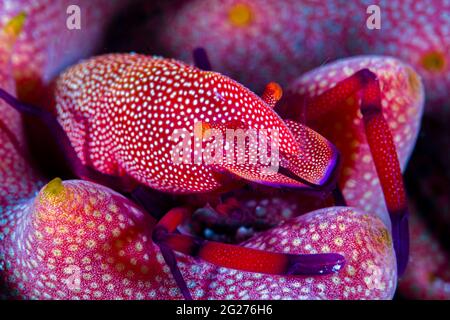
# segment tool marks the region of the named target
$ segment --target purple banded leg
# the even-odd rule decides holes
[[[286,275],[321,275],[339,271],[345,263],[345,259],[342,255],[333,253],[325,254],[302,254],[296,255],[263,251],[234,245],[205,240],[197,237],[179,234],[175,233],[177,226],[183,222],[186,218],[192,214],[191,209],[181,207],[170,210],[158,223],[154,230],[152,238],[155,243],[164,251],[166,255],[164,259],[173,271],[174,277],[182,292],[186,285],[176,264],[174,251],[180,252],[190,256],[199,258],[207,262],[223,267],[245,271],[269,274]]]
[[[402,275],[407,265],[409,252],[408,213],[406,194],[399,162],[392,134],[382,112],[380,86],[376,75],[368,69],[362,69],[346,79],[338,83],[333,87],[320,95],[309,100],[309,108],[317,111],[316,117],[325,114],[350,97],[359,94],[360,100],[360,109],[363,116],[366,136],[383,192],[387,208],[391,218],[393,243],[397,258],[398,274]]]

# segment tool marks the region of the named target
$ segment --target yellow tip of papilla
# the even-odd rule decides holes
[[[228,13],[229,20],[233,25],[238,26],[246,26],[250,24],[252,20],[252,11],[250,7],[248,5],[244,4],[235,4],[235,5],[231,7]]]
[[[4,27],[4,32],[9,35],[16,37],[20,34],[22,30],[25,23],[26,18],[26,14],[25,12],[21,12],[11,19]]]
[[[61,179],[60,178],[56,178],[52,180],[42,189],[42,196],[47,197],[51,197],[51,198],[60,196],[64,190],[64,186]]]
[[[446,65],[445,56],[443,53],[436,51],[431,51],[422,56],[421,61],[422,66],[428,71],[433,72],[439,72],[444,70]]]
[[[411,92],[415,95],[416,95],[420,92],[421,86],[421,81],[419,76],[412,68],[408,68],[407,71],[408,81],[410,88]]]
[[[377,228],[373,235],[375,241],[379,244],[383,246],[388,246],[389,248],[392,244],[392,239],[389,231],[385,228]]]
[[[71,198],[69,190],[63,183],[63,181],[59,178],[55,178],[42,188],[35,200],[34,213],[35,211],[37,221],[52,221],[66,219],[73,216]]]

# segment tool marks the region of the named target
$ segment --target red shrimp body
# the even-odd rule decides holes
[[[208,164],[197,158],[195,147],[189,151],[189,161],[174,165],[173,154],[183,135],[175,140],[173,135],[180,132],[190,137],[191,146],[200,142],[204,154],[205,142],[193,140],[199,136],[195,125],[200,122],[203,128],[212,128],[224,132],[228,129],[278,130],[280,166],[287,168],[306,183],[321,185],[327,182],[336,165],[337,155],[332,145],[325,139],[305,126],[292,122],[285,122],[260,98],[238,83],[218,73],[200,70],[179,61],[134,54],[113,54],[93,58],[70,68],[57,79],[55,92],[57,116],[58,120],[66,132],[78,156],[84,164],[106,174],[117,176],[127,175],[144,184],[159,190],[179,193],[211,191],[222,186],[223,173],[230,172],[247,180],[278,185],[293,185],[301,187],[306,184],[278,173],[272,175],[262,172],[264,166],[259,164],[220,163]],[[246,149],[245,154],[252,152]]]

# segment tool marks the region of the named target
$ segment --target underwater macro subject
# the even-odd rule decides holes
[[[450,0],[355,0],[351,1],[271,0],[0,0],[0,300],[267,300],[450,300]]]

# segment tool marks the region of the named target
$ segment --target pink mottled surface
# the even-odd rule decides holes
[[[407,1],[401,0],[395,1],[389,0],[376,1],[381,10],[381,30],[370,30],[364,27],[368,15],[365,10],[369,4],[363,1],[350,1],[348,6],[343,6],[337,21],[348,34],[346,41],[347,50],[348,54],[380,54],[394,56],[411,65],[421,77],[423,81],[427,100],[425,112],[449,118],[450,104],[449,100],[450,82],[450,40],[450,2],[445,0],[428,1],[424,0]]]
[[[96,1],[82,0],[64,0],[60,1],[42,0],[6,0],[0,2],[0,28],[10,19],[21,12],[25,12],[27,16],[23,31],[19,36],[12,59],[14,70],[14,76],[18,84],[19,93],[22,98],[34,102],[37,94],[41,94],[40,90],[65,67],[79,59],[95,52],[101,46],[102,34],[111,17],[126,1],[115,0],[111,1],[103,0]],[[69,16],[66,12],[68,5],[78,5],[81,10],[81,30],[69,30],[66,26],[66,21]]]
[[[417,211],[413,211],[411,217],[410,222],[411,244],[409,264],[405,273],[399,281],[399,289],[402,295],[412,299],[450,300],[450,265],[449,267],[450,258],[447,251],[441,245],[434,235],[428,230],[424,220],[420,216]]]
[[[248,241],[244,245],[249,247],[273,251],[293,253],[319,253],[334,252],[341,253],[346,259],[347,263],[341,271],[333,275],[310,277],[294,277],[266,276],[220,269],[210,287],[214,289],[211,293],[214,298],[240,299],[244,298],[257,299],[389,299],[393,297],[396,285],[396,264],[390,236],[385,226],[379,219],[372,215],[364,213],[356,209],[343,207],[332,207],[314,211],[302,216],[287,221],[280,226],[256,236]]]
[[[370,56],[361,56],[339,60],[307,73],[295,80],[288,88],[286,94],[288,100],[281,108],[281,114],[296,119],[304,118],[307,124],[332,141],[341,152],[343,163],[339,183],[349,205],[354,206],[368,212],[373,212],[382,217],[384,222],[389,224],[382,192],[367,142],[361,113],[357,107],[357,96],[350,97],[331,109],[326,106],[319,106],[315,109],[308,108],[308,100],[333,87],[336,83],[345,79],[360,69],[367,68],[376,74],[380,80],[381,92],[381,99],[383,114],[392,132],[402,170],[404,170],[415,144],[420,125],[424,102],[424,92],[420,78],[410,66],[392,57]],[[294,94],[298,95],[293,101],[288,98]]]
[[[152,220],[129,201],[116,193],[102,186],[80,181],[65,182],[63,186],[56,180],[56,188],[45,187],[37,197],[20,206],[15,207],[8,214],[11,231],[2,243],[2,251],[5,255],[2,262],[6,269],[7,285],[10,292],[18,298],[57,299],[112,299],[119,298],[138,299],[155,297],[168,298],[167,292],[172,282],[168,270],[163,271],[163,263],[156,261],[156,247],[150,242]],[[80,289],[77,289],[77,279],[67,283],[65,279],[74,274],[79,275]]]
[[[0,128],[0,204],[1,210],[3,211],[7,210],[8,206],[17,202],[19,202],[35,193],[38,187],[38,177],[34,171],[32,170],[22,152],[17,149],[19,139],[11,139],[11,133],[8,129]],[[2,105],[0,102],[0,110],[2,110]]]
[[[446,1],[425,1],[383,0],[372,3],[361,0],[357,1],[336,0],[332,1],[292,0],[285,1],[245,0],[215,0],[209,1],[195,0],[186,2],[184,6],[167,14],[167,22],[162,26],[160,39],[167,51],[175,57],[189,61],[191,49],[200,46],[204,47],[209,51],[214,69],[229,75],[257,91],[262,91],[264,85],[270,81],[277,81],[285,85],[303,72],[319,66],[340,57],[361,54],[378,54],[395,56],[411,64],[423,78],[430,104],[427,108],[430,112],[441,113],[448,109],[448,93],[450,86],[450,28],[450,3]],[[381,30],[371,30],[366,27],[366,21],[369,16],[365,11],[370,4],[378,4],[381,11]],[[240,15],[235,12],[238,5],[241,9]]]
[[[181,297],[157,248],[151,241],[152,219],[129,201],[109,189],[89,182],[53,180],[39,192],[37,197],[3,212],[1,230],[3,237],[0,260],[5,284],[15,298],[66,299],[177,299]],[[303,299],[325,299],[392,298],[396,284],[396,266],[389,232],[378,218],[351,208],[334,207],[316,211],[289,221],[274,229],[256,236],[243,245],[266,250],[294,253],[339,252],[345,256],[348,262],[344,269],[333,275],[312,277],[286,276],[273,276],[244,272],[222,268],[178,254],[180,268],[195,299]]]
[[[310,53],[320,52],[327,57],[339,54],[339,45],[344,40],[336,33],[337,39],[330,37],[328,32],[332,25],[327,18],[335,5],[327,1],[315,3],[311,1],[303,3],[298,1],[232,0],[214,1],[190,1],[168,14],[167,21],[161,30],[160,40],[169,53],[182,60],[191,61],[191,51],[200,45],[208,51],[213,69],[228,75],[255,90],[262,92],[265,85],[271,81],[277,81],[284,85],[303,72],[327,60]],[[236,6],[241,6],[242,11],[248,11],[248,18],[239,18],[239,11],[236,18],[231,17]],[[321,24],[310,23],[316,18]],[[306,46],[308,51],[305,55]]]
[[[31,196],[36,191],[37,185],[37,177],[29,165],[26,159],[25,140],[22,128],[22,122],[20,114],[1,100],[0,105],[0,211],[2,211],[10,205],[20,201],[24,198]],[[0,29],[0,42],[2,45],[0,48],[0,86],[11,93],[15,93],[15,84],[11,74],[11,52],[15,43],[15,35],[6,33],[3,29]]]
[[[2,44],[0,48],[0,87],[9,92],[15,93],[16,89],[15,83],[12,74],[12,61],[11,63],[12,52],[16,43],[17,35],[10,32],[6,32],[4,28],[0,28],[0,43]],[[2,126],[0,129],[10,131],[12,136],[15,136],[23,144],[23,137],[19,137],[23,134],[21,127],[21,123],[20,114],[12,108],[11,108],[4,102],[0,100],[0,111],[1,117],[0,122]]]

